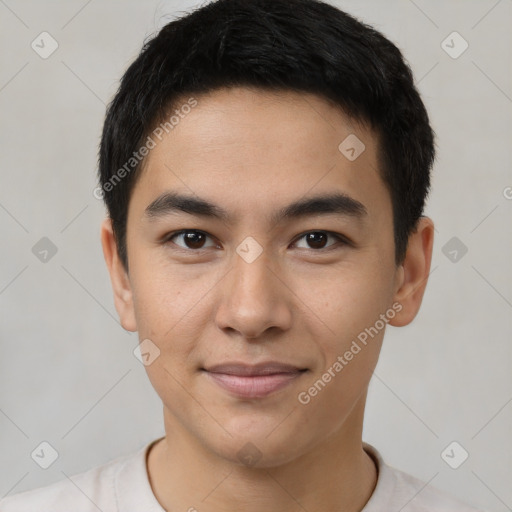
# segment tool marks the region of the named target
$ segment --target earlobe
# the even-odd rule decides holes
[[[113,231],[111,219],[107,218],[101,223],[101,241],[105,260],[110,276],[114,297],[115,306],[120,318],[120,322],[123,328],[129,331],[135,332],[137,328],[134,309],[132,290],[128,274],[118,255],[117,245]]]
[[[432,220],[427,217],[421,217],[418,222],[416,231],[411,234],[409,238],[406,255],[401,268],[398,270],[400,277],[394,297],[394,301],[399,303],[402,307],[400,311],[388,324],[398,327],[408,325],[416,316],[420,308],[428,280],[430,270],[433,246],[434,232],[434,226]]]

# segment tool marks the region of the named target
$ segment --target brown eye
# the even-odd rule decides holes
[[[328,237],[329,236],[324,233],[320,232],[311,232],[313,233],[308,233],[306,236],[306,241],[311,247],[315,249],[319,249],[324,248],[324,247],[327,242]]]
[[[341,236],[336,234],[324,231],[314,231],[303,234],[298,240],[305,240],[308,245],[307,249],[321,250],[322,249],[329,248],[336,244],[336,242],[330,245],[326,245],[329,237],[333,238],[342,245],[346,243],[345,239]]]
[[[205,247],[205,241],[210,238],[207,234],[197,230],[182,230],[182,231],[175,233],[168,238],[167,241],[172,241],[177,238],[181,237],[183,241],[184,245],[179,244],[175,242],[178,246],[185,249],[198,250],[208,248],[208,246]],[[214,243],[211,247],[216,245]]]

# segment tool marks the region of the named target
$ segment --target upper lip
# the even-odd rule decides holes
[[[218,373],[231,375],[250,376],[255,376],[276,374],[289,373],[297,373],[304,370],[292,365],[273,361],[251,365],[250,364],[235,362],[230,362],[211,366],[202,369],[212,373]]]

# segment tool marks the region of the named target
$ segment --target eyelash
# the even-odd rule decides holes
[[[189,233],[198,233],[210,238],[214,238],[204,231],[193,229],[184,229],[171,233],[163,238],[163,243],[172,243],[178,247],[178,249],[187,252],[200,252],[209,249],[209,247],[197,249],[185,248],[173,243],[172,239],[178,236]],[[340,234],[329,231],[321,230],[312,230],[303,233],[295,239],[294,243],[296,243],[307,236],[308,234],[315,233],[321,233],[334,238],[343,246],[346,245],[351,245],[350,239]],[[324,252],[329,250],[335,248],[337,244],[333,244],[325,248],[315,249],[308,249],[314,252]]]

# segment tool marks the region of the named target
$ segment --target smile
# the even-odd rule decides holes
[[[271,363],[255,366],[251,366],[236,364],[219,365],[208,369],[203,369],[206,376],[223,389],[238,397],[247,398],[262,398],[289,385],[296,380],[306,371],[289,365]]]

